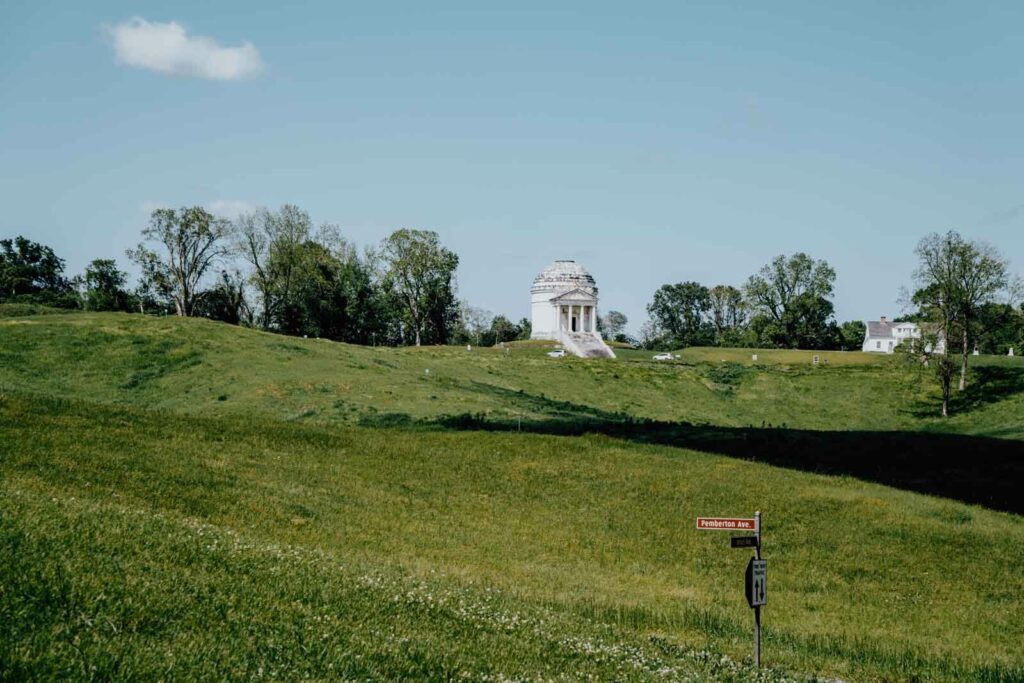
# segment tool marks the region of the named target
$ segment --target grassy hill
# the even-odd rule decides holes
[[[740,577],[749,552],[728,549],[727,534],[695,532],[695,515],[764,512],[771,593],[765,615],[767,680],[800,679],[813,673],[855,680],[1022,680],[1024,669],[1019,643],[1024,635],[1024,517],[917,492],[908,477],[898,489],[848,476],[822,476],[813,461],[771,466],[773,449],[834,437],[831,445],[882,438],[955,440],[966,459],[984,458],[978,443],[1021,456],[1022,367],[995,358],[979,365],[979,383],[996,382],[999,400],[962,401],[960,417],[945,424],[924,414],[933,397],[886,359],[838,353],[816,368],[800,353],[761,352],[754,367],[748,351],[686,350],[678,363],[659,364],[629,351],[610,362],[548,359],[538,345],[501,349],[369,349],[258,333],[202,321],[111,315],[73,315],[0,319],[0,555],[11,560],[0,564],[0,678],[239,677],[513,680],[755,680],[759,676],[741,663],[750,648],[750,612],[742,598]],[[562,437],[577,423],[589,434]]]
[[[751,349],[687,349],[677,362],[655,362],[647,351],[619,351],[620,360],[598,363],[572,358],[548,359],[549,345],[532,343],[508,348],[371,348],[267,334],[206,321],[107,314],[12,318],[0,322],[0,385],[22,386],[45,394],[206,414],[259,414],[276,418],[329,424],[371,422],[382,413],[419,420],[445,415],[482,413],[496,420],[513,417],[544,422],[559,416],[623,416],[735,427],[785,426],[797,429],[834,430],[921,430],[1023,438],[1024,390],[1024,359],[977,358],[974,364],[981,383],[954,405],[955,418],[941,420],[933,384],[913,379],[891,358],[859,353],[821,353],[822,365],[811,365],[812,351],[758,351],[759,363],[751,363]]]

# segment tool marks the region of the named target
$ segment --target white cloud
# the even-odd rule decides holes
[[[184,26],[175,22],[163,23],[149,22],[140,17],[135,17],[108,29],[119,62],[129,66],[147,69],[168,75],[204,78],[219,80],[237,80],[256,76],[265,68],[256,47],[248,41],[237,47],[223,47],[211,38],[203,36],[189,36]]]
[[[250,203],[243,200],[229,200],[221,199],[208,202],[203,207],[212,214],[221,217],[233,220],[242,214],[254,211],[256,207]]]

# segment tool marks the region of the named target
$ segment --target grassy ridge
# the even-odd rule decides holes
[[[749,613],[737,588],[747,552],[728,550],[726,536],[692,530],[695,515],[766,509],[767,552],[774,566],[766,645],[772,663],[794,671],[820,671],[845,677],[1009,680],[1022,674],[1019,655],[1024,519],[845,479],[803,474],[681,450],[625,443],[601,437],[568,438],[507,434],[457,434],[291,425],[238,417],[194,418],[7,394],[0,405],[5,544],[21,560],[4,575],[5,658],[11,674],[19,670],[129,672],[148,675],[173,659],[174,672],[250,674],[259,666],[324,675],[335,669],[358,675],[439,677],[443,670],[539,677],[547,670],[593,674],[607,680],[623,678],[616,656],[583,664],[563,641],[596,639],[619,654],[636,647],[654,660],[693,673],[695,651],[709,651],[740,660],[749,649]],[[374,611],[378,593],[354,594],[362,576],[377,572],[394,593],[424,591],[472,607],[488,586],[499,590],[499,612],[552,620],[553,630],[505,633],[421,609],[420,602]],[[333,635],[306,657],[317,616],[334,615]],[[629,674],[641,679],[656,677],[643,666]],[[359,668],[364,657],[379,668]]]
[[[579,411],[572,407],[637,417],[741,427],[769,425],[808,429],[935,430],[1024,439],[1024,359],[976,359],[982,381],[953,407],[960,413],[947,422],[936,418],[936,398],[930,384],[916,381],[888,358],[856,353],[823,354],[830,365],[811,366],[808,352],[760,351],[757,367],[751,367],[749,350],[690,349],[679,363],[656,363],[644,352],[622,352],[618,361],[596,363],[572,358],[549,360],[542,345],[530,344],[508,350],[444,348],[376,349],[271,335],[206,321],[105,314],[0,320],[0,385],[29,387],[42,393],[208,414],[263,414],[273,418],[331,423],[358,423],[384,411],[420,419],[446,414],[480,413],[542,420]]]

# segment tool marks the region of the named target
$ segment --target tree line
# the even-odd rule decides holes
[[[650,318],[641,330],[641,342],[646,348],[663,349],[696,346],[813,349],[859,349],[865,334],[864,323],[851,320],[840,325],[835,320],[832,300],[836,272],[825,260],[816,260],[803,252],[789,256],[779,255],[750,277],[742,287],[724,284],[709,287],[694,281],[661,285],[646,308]]]
[[[154,210],[137,246],[125,254],[141,271],[137,285],[129,288],[127,275],[113,259],[95,259],[77,277],[65,277],[65,262],[50,248],[22,237],[0,240],[0,302],[19,302],[92,311],[117,311],[203,317],[290,335],[324,338],[358,344],[403,345],[470,343],[486,345],[530,337],[529,320],[512,323],[506,316],[481,315],[480,310],[457,298],[456,270],[460,259],[430,230],[396,229],[377,246],[360,251],[332,224],[315,225],[306,210],[287,204],[276,211],[262,208],[229,221],[198,207]]]
[[[398,345],[467,343],[486,346],[530,337],[530,320],[496,315],[457,298],[457,255],[443,245],[435,231],[397,229],[374,247],[358,250],[332,223],[315,226],[307,212],[291,204],[275,210],[259,209],[229,221],[198,207],[154,210],[142,234],[142,242],[125,253],[142,274],[134,288],[114,259],[94,259],[80,276],[65,277],[64,262],[48,247],[22,237],[0,240],[0,302],[18,301],[94,311],[122,311],[204,317],[275,332],[362,344]],[[860,349],[866,332],[863,321],[836,322],[832,301],[836,272],[826,261],[798,253],[775,257],[738,287],[724,283],[710,287],[693,281],[661,285],[646,308],[650,316],[637,340],[626,335],[627,316],[611,310],[597,320],[604,338],[656,349],[706,345],[806,349]],[[930,335],[943,338],[958,355],[959,389],[966,387],[968,358],[971,352],[1002,353],[1024,346],[1024,310],[1013,303],[1017,288],[1005,260],[994,247],[952,233],[928,235],[916,248],[919,262],[913,294],[904,294],[905,319],[923,324]],[[929,365],[949,365],[949,358]]]
[[[639,344],[652,349],[671,349],[700,346],[834,350],[859,350],[867,332],[863,321],[836,322],[832,301],[836,272],[826,261],[814,259],[805,252],[774,257],[740,287],[724,284],[709,287],[694,281],[661,285],[646,308],[650,319],[642,326]],[[1009,348],[1024,346],[1024,306],[1016,307],[1021,291],[1017,280],[1010,275],[1008,263],[991,244],[967,240],[954,231],[943,235],[933,234],[922,239],[916,251],[920,264],[914,274],[915,291],[901,296],[905,313],[896,320],[922,323],[926,329],[956,344],[961,358],[977,349],[983,353],[1006,354]],[[967,360],[961,360],[961,385],[966,379]]]

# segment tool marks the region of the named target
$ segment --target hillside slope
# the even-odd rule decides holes
[[[332,423],[354,423],[387,413],[418,419],[472,413],[543,421],[561,416],[628,417],[735,427],[785,426],[796,429],[837,430],[934,430],[1024,439],[1024,359],[986,359],[987,365],[976,369],[976,386],[953,407],[958,414],[947,422],[935,417],[934,389],[898,366],[893,359],[858,353],[821,354],[830,363],[812,367],[808,352],[761,352],[758,365],[751,364],[749,350],[694,349],[685,351],[681,363],[656,363],[644,352],[622,352],[620,360],[547,359],[544,345],[530,344],[508,349],[420,348],[371,348],[268,334],[207,321],[106,314],[0,319],[0,385],[22,387],[48,394],[209,414],[263,414],[277,418]]]
[[[741,351],[688,350],[679,364],[659,365],[638,352],[607,363],[548,359],[538,344],[503,350],[371,349],[264,334],[203,321],[112,315],[70,315],[0,319],[0,554],[12,560],[0,565],[0,678],[296,678],[527,680],[789,680],[813,673],[853,680],[1023,680],[1024,517],[871,483],[897,473],[900,488],[936,491],[943,481],[969,481],[985,462],[1004,468],[972,483],[1012,501],[1022,482],[1020,441],[945,434],[941,430],[1020,436],[1021,397],[1016,366],[988,359],[1002,382],[999,398],[967,405],[960,419],[943,425],[918,413],[929,398],[885,359],[852,355],[812,368],[802,353],[763,353],[764,368],[744,365]],[[727,535],[694,531],[694,516],[746,514],[763,510],[771,572],[765,651],[772,670],[760,676],[740,663],[749,652],[750,611],[741,597],[740,577],[749,552],[729,549]],[[793,470],[862,461],[857,450],[882,450],[881,469],[838,478]],[[962,464],[945,467],[930,449],[951,444]],[[517,433],[520,419],[528,430],[583,436]],[[900,445],[921,451],[901,461]]]
[[[255,676],[258,669],[286,676],[342,674],[372,678],[469,676],[535,680],[558,674],[607,680],[749,680],[752,675],[732,666],[749,653],[750,615],[739,586],[748,551],[730,550],[726,534],[696,532],[692,521],[697,514],[741,514],[764,509],[767,556],[772,568],[765,651],[773,666],[858,680],[1010,680],[1024,674],[1020,655],[1024,518],[858,482],[799,473],[672,448],[644,446],[607,438],[405,431],[297,425],[244,417],[204,418],[6,394],[0,401],[0,543],[7,559],[0,572],[0,679],[24,674],[171,677]]]

